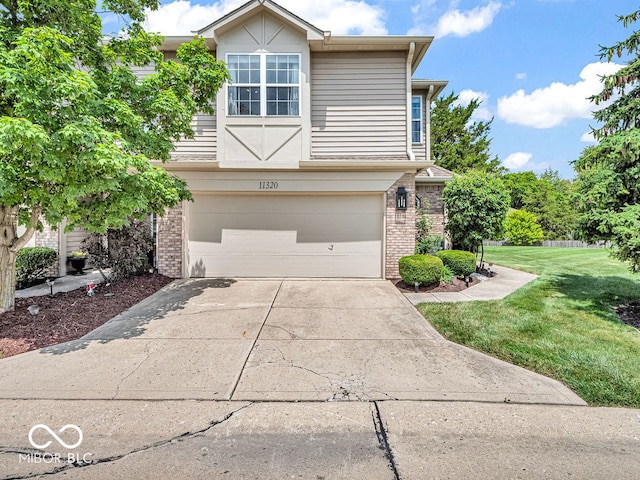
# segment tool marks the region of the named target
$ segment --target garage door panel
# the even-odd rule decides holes
[[[309,277],[380,277],[382,262],[382,195],[346,196],[241,196],[197,195],[189,213],[189,272],[191,276],[224,276],[281,277],[286,276]]]

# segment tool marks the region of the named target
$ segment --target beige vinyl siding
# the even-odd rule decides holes
[[[192,125],[195,135],[193,139],[184,139],[176,143],[176,149],[174,152],[174,156],[205,155],[212,156],[216,154],[217,148],[217,140],[216,119],[216,115],[196,115],[192,121]]]
[[[394,156],[406,154],[406,101],[405,54],[401,52],[370,52],[365,55],[361,53],[317,53],[312,56],[312,156]]]

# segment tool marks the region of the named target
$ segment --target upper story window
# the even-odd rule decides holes
[[[299,98],[300,84],[300,54],[229,54],[227,58],[228,69],[231,76],[231,83],[228,87],[228,115],[281,116],[300,116],[300,102]]]
[[[416,95],[412,97],[412,107],[411,111],[412,115],[412,143],[416,143],[418,144],[423,143],[423,138],[422,131],[423,133],[422,120],[422,96]]]

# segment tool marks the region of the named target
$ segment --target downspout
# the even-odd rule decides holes
[[[426,142],[427,146],[426,157],[427,161],[431,161],[431,111],[430,107],[434,90],[434,85],[430,85],[426,99],[425,105],[426,111]]]
[[[406,111],[407,113],[406,117],[407,119],[406,140],[407,155],[410,161],[415,161],[416,159],[415,155],[412,149],[412,114],[411,116],[412,108],[412,65],[415,52],[415,42],[411,42],[409,48],[406,66],[406,90],[407,106]]]

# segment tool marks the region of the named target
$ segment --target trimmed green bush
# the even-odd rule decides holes
[[[455,276],[463,277],[475,272],[476,270],[476,258],[474,254],[468,251],[454,250],[441,250],[436,253],[437,257],[441,259],[444,265],[448,266]]]
[[[442,260],[437,257],[428,255],[413,255],[403,257],[399,259],[399,272],[402,279],[409,285],[413,285],[417,282],[420,285],[429,285],[440,281],[443,265]]]
[[[55,249],[46,247],[24,247],[18,251],[16,259],[16,282],[28,283],[45,276],[46,270],[56,262],[57,258],[57,253]]]
[[[505,233],[512,245],[522,246],[523,245],[530,246],[531,244],[544,241],[544,234],[542,228],[537,222],[536,215],[524,210],[514,210],[508,214],[505,223]]]

